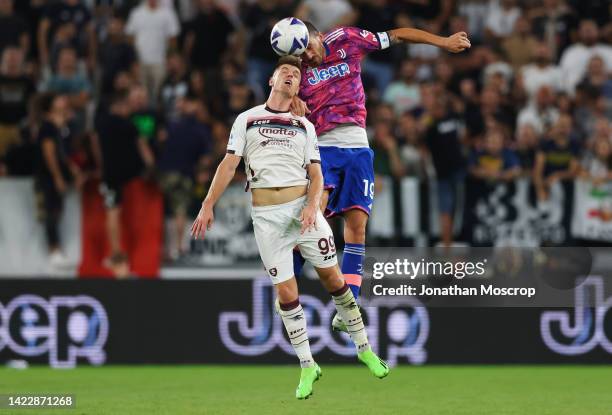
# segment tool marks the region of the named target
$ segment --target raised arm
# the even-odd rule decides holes
[[[439,36],[419,29],[409,28],[399,28],[388,31],[389,39],[392,44],[402,42],[429,44],[446,50],[453,53],[459,53],[471,47],[471,44],[466,33],[464,32],[458,32],[448,37]]]
[[[203,239],[206,231],[211,229],[214,218],[213,210],[214,206],[231,181],[240,162],[241,157],[233,154],[228,153],[220,163],[213,178],[210,188],[206,197],[202,204],[200,211],[191,228],[191,235],[196,239],[201,236]]]

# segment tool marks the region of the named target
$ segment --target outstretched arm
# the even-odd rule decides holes
[[[395,43],[404,42],[429,44],[446,50],[450,52],[457,53],[461,52],[471,47],[471,44],[466,33],[464,32],[459,32],[447,37],[438,36],[422,30],[411,28],[397,28],[387,32],[391,43]]]
[[[233,154],[228,153],[221,162],[218,167],[211,184],[210,188],[206,197],[202,204],[200,211],[191,228],[191,235],[196,239],[201,236],[204,239],[205,232],[210,229],[214,220],[213,208],[215,204],[230,183],[240,162],[241,157]]]

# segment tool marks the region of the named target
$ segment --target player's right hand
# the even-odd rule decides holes
[[[290,105],[290,112],[295,116],[305,116],[306,114],[310,114],[311,111],[308,108],[305,102],[298,97],[299,96],[294,96]]]
[[[458,53],[463,51],[471,47],[471,43],[468,38],[467,33],[463,32],[458,32],[446,38],[446,41],[443,48],[450,52],[454,53]]]
[[[302,211],[300,216],[301,228],[301,234],[304,234],[304,232],[309,231],[313,228],[316,230],[317,229],[316,222],[316,218],[318,211],[317,206],[311,206],[309,203]]]
[[[191,229],[191,234],[193,238],[198,239],[199,237],[204,238],[206,231],[211,229],[214,218],[213,208],[205,203],[203,203],[197,217],[193,223]]]

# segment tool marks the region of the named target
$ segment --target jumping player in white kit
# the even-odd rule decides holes
[[[293,270],[293,247],[298,246],[306,260],[310,262],[317,272],[322,284],[332,297],[338,313],[349,328],[348,332],[356,347],[359,360],[365,364],[375,377],[384,378],[390,369],[371,349],[359,308],[339,269],[331,230],[319,208],[323,189],[323,178],[315,128],[306,118],[292,115],[289,110],[292,100],[298,93],[301,75],[301,60],[292,56],[281,57],[269,83],[272,89],[266,104],[257,106],[240,114],[232,127],[225,157],[218,167],[209,190],[191,230],[192,237],[203,237],[214,221],[213,207],[232,179],[241,159],[244,158],[249,187],[252,192],[252,217],[256,240],[264,266],[275,287],[280,306],[280,315],[302,368],[300,381],[295,393],[298,399],[308,398],[312,393],[312,385],[321,375],[321,370],[312,357],[308,339],[305,314],[299,301],[298,289]]]

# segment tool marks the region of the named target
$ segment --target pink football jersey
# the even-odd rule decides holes
[[[387,48],[389,44],[389,39],[386,32],[376,33],[353,27],[340,27],[324,35],[325,56],[323,62],[316,68],[303,67],[300,89],[300,98],[305,101],[311,112],[307,118],[316,126],[317,136],[327,132],[341,124],[354,124],[364,128],[366,119],[365,96],[361,78],[361,60],[369,52]]]

